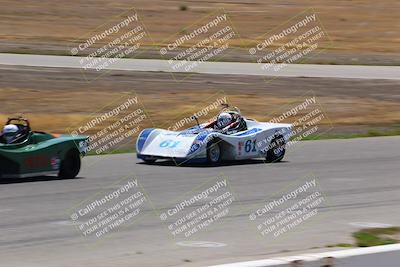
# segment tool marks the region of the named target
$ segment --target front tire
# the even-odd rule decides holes
[[[75,178],[78,174],[80,170],[81,166],[81,161],[80,154],[77,150],[73,149],[74,150],[69,150],[66,154],[64,160],[61,161],[61,164],[58,176],[59,177],[63,179],[70,179]]]
[[[282,135],[278,135],[272,140],[269,146],[266,157],[266,162],[270,163],[274,162],[278,162],[282,160],[284,158],[285,152],[285,147],[286,143],[284,138]]]
[[[221,163],[222,153],[220,144],[216,141],[211,141],[213,142],[208,143],[207,148],[207,160],[210,165],[218,165]]]

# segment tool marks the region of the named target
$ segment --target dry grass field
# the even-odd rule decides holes
[[[323,53],[310,62],[333,64],[400,64],[398,49],[400,41],[400,25],[397,20],[400,9],[400,2],[395,0],[378,1],[370,0],[330,0],[322,1],[312,0],[266,1],[259,0],[247,1],[234,0],[208,1],[181,1],[167,0],[163,1],[149,0],[130,1],[124,0],[115,0],[111,1],[99,0],[84,1],[80,0],[65,1],[1,0],[0,19],[0,52],[62,54],[68,55],[76,39],[90,32],[100,25],[134,7],[152,38],[144,43],[149,49],[140,57],[156,57],[154,48],[176,33],[182,32],[184,28],[218,10],[225,9],[241,38],[232,42],[233,46],[244,47],[252,44],[264,34],[279,26],[292,17],[310,8],[315,11],[331,40],[331,45],[324,47]],[[238,49],[235,54],[246,54],[246,49]],[[227,59],[246,60],[237,55]]]
[[[260,77],[217,75],[194,75],[182,82],[177,82],[167,73],[135,72],[110,72],[87,84],[79,70],[40,68],[15,68],[2,66],[0,70],[0,121],[15,113],[21,113],[30,118],[35,129],[57,132],[67,132],[69,127],[91,118],[93,112],[101,114],[101,107],[127,93],[136,92],[155,126],[164,126],[173,120],[197,110],[199,103],[205,103],[219,91],[228,97],[230,103],[239,106],[246,115],[261,120],[268,120],[279,112],[281,108],[294,103],[305,94],[313,92],[333,125],[333,132],[342,133],[367,132],[373,129],[398,129],[400,114],[399,82],[386,80],[357,80],[314,78],[280,78],[267,83]],[[239,36],[232,41],[233,48],[224,60],[248,61],[248,48],[263,39],[263,35],[282,26],[284,22],[306,10],[315,12],[329,37],[330,42],[322,43],[318,55],[314,54],[304,63],[399,65],[400,24],[396,23],[400,9],[400,3],[395,0],[380,1],[364,0],[319,1],[313,0],[264,1],[260,0],[246,1],[235,0],[207,1],[142,0],[136,1],[118,0],[108,1],[102,0],[42,1],[24,0],[18,1],[0,0],[0,52],[49,54],[70,55],[70,48],[76,45],[80,37],[87,35],[99,26],[110,20],[118,21],[121,14],[132,8],[136,9],[151,38],[145,40],[143,49],[137,57],[148,58],[159,58],[158,47],[166,43],[175,34],[187,31],[186,27],[200,21],[216,11],[226,11]]]
[[[238,106],[246,116],[265,121],[282,113],[294,105],[302,102],[305,98],[315,95],[319,104],[329,119],[321,121],[321,126],[331,128],[331,133],[364,133],[374,129],[398,129],[400,124],[400,95],[398,90],[400,82],[395,80],[357,80],[318,78],[280,78],[267,83],[261,77],[253,76],[208,75],[202,74],[193,75],[181,82],[174,81],[169,73],[134,72],[112,71],[89,83],[85,81],[79,70],[69,69],[35,68],[22,67],[17,70],[12,68],[2,67],[0,74],[0,120],[3,121],[9,116],[20,113],[31,119],[33,128],[40,130],[62,133],[68,132],[68,128],[78,125],[103,112],[103,107],[128,94],[136,93],[150,118],[143,126],[167,127],[177,120],[186,117],[213,102],[220,97],[226,96],[230,104]],[[286,122],[293,122],[294,118],[289,118]]]

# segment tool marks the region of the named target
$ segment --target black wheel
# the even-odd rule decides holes
[[[76,177],[80,171],[81,163],[80,153],[76,150],[69,150],[66,155],[64,159],[64,160],[61,161],[61,164],[58,176],[61,178],[66,179],[71,179]]]
[[[281,161],[284,157],[285,153],[285,140],[283,136],[282,135],[278,135],[273,139],[272,140],[269,146],[266,157],[266,162],[270,163],[273,162],[277,162]]]
[[[210,165],[219,165],[221,162],[221,158],[222,154],[221,151],[221,147],[218,141],[212,141],[208,143],[207,148],[207,160]]]

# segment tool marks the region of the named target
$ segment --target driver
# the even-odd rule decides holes
[[[3,127],[2,134],[3,139],[4,139],[6,144],[9,144],[13,142],[18,137],[18,133],[19,129],[18,126],[17,126],[13,124],[8,124]]]
[[[221,112],[218,116],[214,126],[214,129],[221,131],[223,133],[227,133],[227,132],[231,133],[235,133],[246,129],[245,123],[243,119],[238,113],[234,112]]]

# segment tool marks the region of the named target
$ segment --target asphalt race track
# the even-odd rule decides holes
[[[20,180],[2,180],[0,184],[0,266],[195,266],[200,266],[244,260],[267,258],[279,254],[296,254],[307,251],[318,251],[317,247],[326,250],[325,245],[347,242],[352,242],[351,235],[356,229],[370,225],[400,225],[400,181],[399,176],[400,136],[372,138],[300,142],[289,151],[283,163],[266,164],[261,160],[256,160],[229,164],[219,167],[191,166],[176,167],[171,161],[149,166],[137,162],[133,153],[85,158],[79,178],[72,180],[61,180],[51,177]],[[69,210],[99,192],[111,192],[120,186],[123,177],[136,177],[156,210],[149,208],[142,212],[136,221],[96,240],[82,235],[69,218]],[[233,213],[226,216],[213,227],[209,227],[187,239],[175,240],[158,214],[175,205],[177,199],[210,179],[225,176],[239,201],[232,203]],[[318,215],[282,236],[275,238],[262,237],[247,216],[254,208],[263,206],[263,200],[286,188],[297,179],[311,176],[316,178],[327,201],[323,203]],[[186,241],[204,241],[195,247],[182,245],[194,245]]]
[[[314,77],[337,78],[360,79],[387,79],[396,80],[400,79],[400,66],[368,66],[346,65],[327,65],[305,64],[290,64],[276,71],[270,69],[266,70],[262,70],[260,65],[256,63],[220,62],[203,62],[199,66],[189,71],[194,73],[215,74],[244,75],[272,76],[281,77]],[[27,55],[0,53],[0,64],[5,65],[25,66],[48,67],[71,68],[83,68],[78,62],[82,57],[64,56],[36,55]],[[145,59],[122,59],[103,69],[108,70],[114,70],[160,72],[183,72],[178,70],[173,69],[167,60]]]

